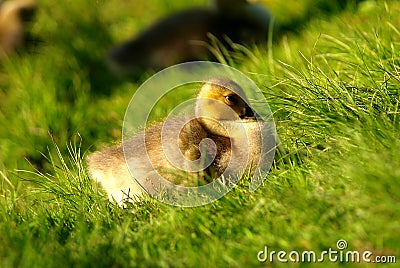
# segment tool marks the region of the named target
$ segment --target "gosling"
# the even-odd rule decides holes
[[[1,3],[0,8],[0,60],[4,59],[12,53],[17,49],[24,45],[28,23],[31,21],[36,9],[36,3],[32,0],[16,0],[12,1],[8,1]]]
[[[117,73],[130,73],[141,72],[148,69],[160,70],[177,63],[198,60],[213,59],[214,55],[212,46],[216,39],[227,48],[231,49],[231,42],[246,45],[265,42],[267,39],[271,15],[261,4],[251,3],[246,0],[214,0],[212,7],[196,8],[184,10],[163,18],[135,37],[111,48],[107,56],[107,62],[111,69]]]
[[[248,145],[249,151],[239,153],[250,157],[238,161],[247,161],[246,168],[249,173],[255,172],[251,165],[259,162],[261,151],[261,141],[260,134],[254,126],[260,119],[248,104],[249,102],[242,88],[234,82],[225,78],[216,78],[208,81],[201,88],[196,100],[195,111],[195,117],[188,119],[183,117],[167,120],[143,131],[121,145],[107,148],[89,155],[87,159],[90,175],[95,181],[99,182],[107,193],[110,200],[114,200],[122,206],[125,202],[133,202],[147,193],[154,194],[160,191],[155,178],[159,175],[173,183],[184,186],[193,186],[206,184],[224,174],[231,160],[232,147],[236,146],[241,150],[241,141],[235,140],[235,130],[231,126],[241,122],[252,124],[244,124],[250,140]],[[214,142],[215,146],[208,144],[200,143],[205,139],[210,139]],[[145,178],[147,182],[141,185],[133,178]],[[135,155],[123,155],[127,152],[134,152]],[[162,140],[168,140],[167,144],[162,144]],[[163,127],[167,128],[167,132],[163,132]],[[189,163],[196,163],[195,167]]]

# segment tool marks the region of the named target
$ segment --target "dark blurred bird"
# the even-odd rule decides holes
[[[0,60],[11,54],[13,52],[20,47],[24,45],[28,23],[31,21],[36,9],[36,3],[32,0],[14,0],[12,1],[6,1],[0,3]]]
[[[247,0],[214,0],[209,8],[196,8],[182,11],[162,19],[131,40],[127,41],[112,48],[107,55],[107,62],[115,72],[132,72],[150,69],[159,70],[180,62],[209,59],[212,55],[208,45],[212,35],[228,47],[226,40],[241,44],[252,44],[266,41],[271,17],[270,13],[262,5],[247,2]]]

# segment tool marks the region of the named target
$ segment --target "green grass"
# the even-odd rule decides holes
[[[310,5],[320,1],[264,1],[265,5],[270,6],[282,28],[293,27],[294,22],[302,21],[292,33],[278,32],[270,44],[249,48],[240,47],[231,58],[219,51],[219,59],[237,68],[251,77],[263,91],[274,114],[282,149],[264,184],[254,193],[247,192],[248,182],[244,182],[217,202],[198,208],[170,207],[149,198],[124,210],[108,201],[105,193],[89,179],[84,161],[85,154],[120,140],[124,112],[135,89],[151,74],[143,74],[136,83],[111,75],[104,65],[103,56],[109,47],[143,28],[160,16],[188,6],[205,4],[206,1],[79,1],[53,4],[48,0],[42,0],[32,32],[43,41],[33,51],[14,56],[2,64],[0,82],[0,267],[123,267],[138,266],[217,267],[273,266],[257,261],[257,253],[266,246],[271,250],[312,250],[320,252],[329,248],[335,249],[338,239],[346,239],[350,250],[369,250],[378,255],[394,255],[400,260],[400,36],[400,3],[395,1],[368,1],[341,11],[337,7],[309,18]],[[325,263],[327,267],[342,265],[338,263]],[[165,112],[155,110],[154,115],[161,115]]]

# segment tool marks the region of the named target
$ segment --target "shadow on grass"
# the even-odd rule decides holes
[[[276,34],[278,36],[283,35],[290,32],[294,33],[299,34],[307,23],[311,20],[318,17],[328,17],[336,15],[341,12],[348,8],[354,8],[360,3],[365,0],[337,0],[331,1],[318,0],[314,1],[305,1],[305,12],[299,13],[295,10],[288,10],[289,13],[292,13],[290,17],[284,16],[282,14],[282,22],[278,21],[277,25]],[[283,11],[280,12],[284,13]]]

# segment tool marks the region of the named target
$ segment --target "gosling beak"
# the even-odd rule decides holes
[[[253,110],[253,109],[248,106],[246,106],[245,111],[245,113],[239,117],[242,119],[247,119],[258,120],[262,118]]]

